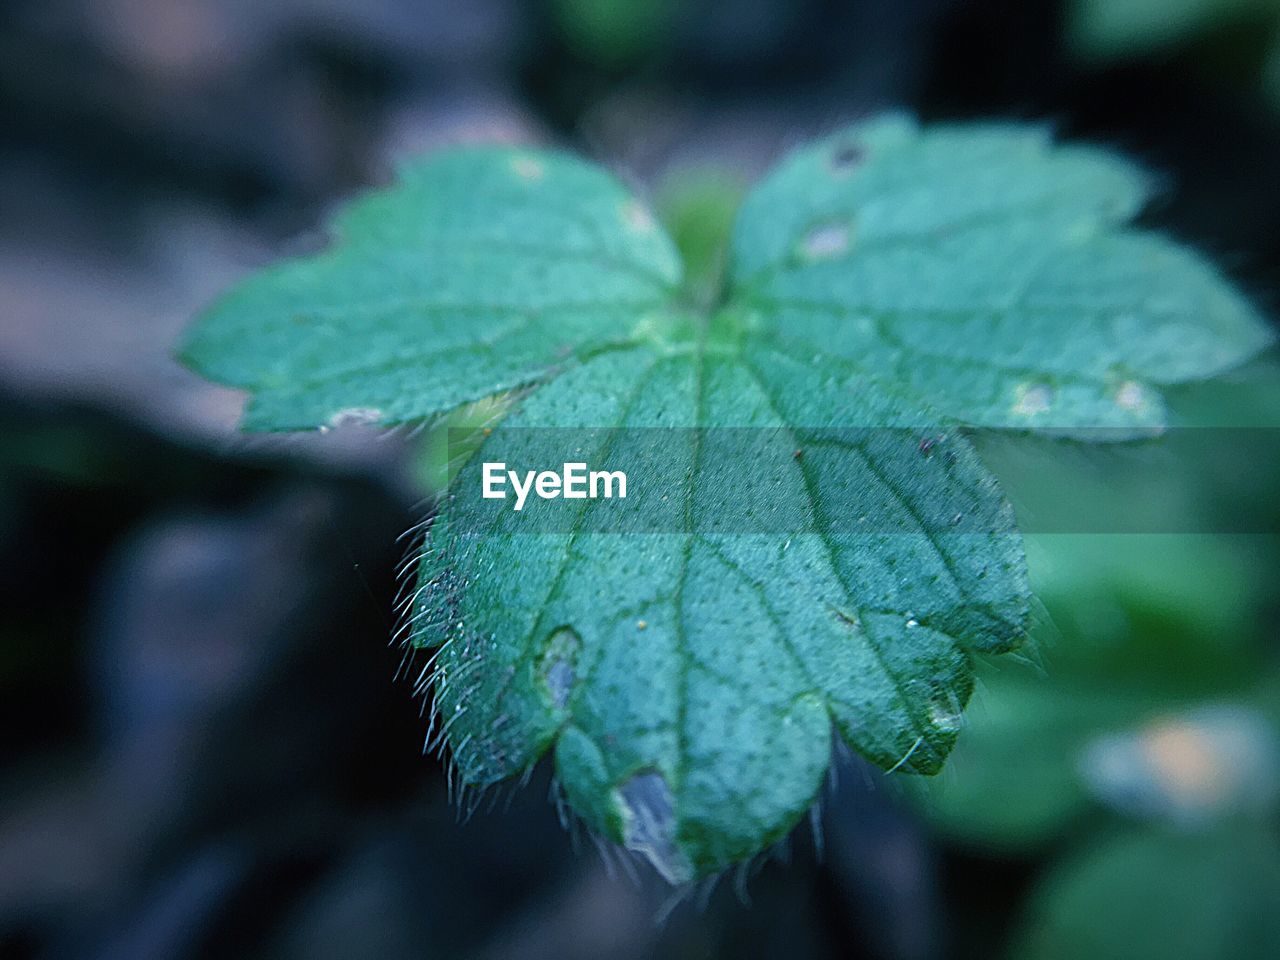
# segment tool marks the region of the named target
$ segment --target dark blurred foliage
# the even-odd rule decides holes
[[[244,272],[281,254],[314,248],[331,205],[362,187],[387,181],[399,158],[460,139],[548,141],[582,150],[612,164],[642,190],[687,199],[674,220],[697,250],[702,215],[723,219],[729,183],[755,176],[781,149],[840,122],[887,107],[909,108],[927,119],[987,117],[1048,120],[1063,134],[1119,147],[1166,175],[1172,190],[1146,217],[1211,253],[1265,308],[1280,292],[1280,112],[1234,70],[1215,69],[1196,42],[1108,62],[1080,62],[1065,43],[1067,12],[1061,3],[999,0],[12,0],[0,7],[0,957],[989,957],[1002,952],[1038,879],[1063,848],[1014,853],[937,829],[881,775],[846,757],[824,802],[819,825],[704,901],[682,904],[657,923],[665,893],[652,880],[611,876],[585,838],[575,845],[548,800],[544,773],[461,823],[449,798],[443,765],[420,754],[426,725],[392,644],[399,537],[430,509],[412,478],[412,437],[376,438],[358,428],[325,436],[239,440],[231,432],[241,401],[169,360],[180,328],[207,299]],[[1274,590],[1232,620],[1273,642]],[[1254,41],[1211,38],[1217,64]]]

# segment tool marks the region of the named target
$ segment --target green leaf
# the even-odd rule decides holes
[[[1280,767],[1280,722],[1266,703],[1276,696],[1276,682],[1228,682],[1207,650],[1200,662],[1208,677],[1162,676],[1146,680],[1136,677],[1102,678],[1084,670],[1052,670],[1048,677],[1017,669],[979,671],[981,696],[970,710],[964,732],[945,776],[911,791],[922,813],[944,834],[964,846],[1017,854],[1034,852],[1100,812],[1123,818],[1198,825],[1244,810],[1275,805]]]
[[[556,463],[564,445],[540,446],[544,429],[617,423],[618,428],[575,435],[575,455],[603,469],[634,465],[640,457],[617,451],[641,438],[660,447],[646,458],[672,479],[651,485],[691,517],[689,532],[615,533],[598,529],[608,501],[583,501],[564,533],[527,533],[518,514],[495,528],[489,502],[458,495],[438,521],[415,620],[421,639],[440,644],[438,701],[464,781],[484,785],[518,774],[558,739],[556,768],[569,799],[592,826],[645,852],[670,879],[682,880],[748,857],[783,835],[814,799],[828,766],[832,727],[881,766],[934,772],[953,743],[970,686],[969,651],[1006,649],[1020,638],[1026,602],[1020,551],[999,491],[959,435],[939,435],[930,457],[921,456],[917,431],[872,431],[848,443],[819,428],[847,417],[887,423],[906,416],[891,397],[831,370],[748,345],[728,352],[710,336],[700,340],[600,354],[539,390],[497,428],[484,456],[509,463]],[[1004,535],[850,534],[837,518],[858,512],[880,531],[891,513],[935,530],[954,515],[986,511]],[[803,522],[787,534],[720,532],[722,517],[740,515],[738,477],[756,476],[771,509]],[[640,816],[626,792],[639,776],[659,792],[648,800],[663,846],[651,849],[635,837]],[[745,428],[783,438],[769,446],[739,441],[737,433],[674,429],[696,427]],[[479,462],[473,458],[457,479],[456,489],[479,489]]]
[[[1149,830],[1111,838],[1061,864],[1038,886],[1011,955],[1018,960],[1090,960],[1101,956],[1121,960],[1215,960],[1226,957],[1255,960],[1273,957],[1280,938],[1280,843],[1271,824],[1242,822],[1204,831]]]
[[[252,391],[243,426],[253,430],[305,429],[352,419],[389,424],[423,419],[463,404],[531,383],[576,354],[627,341],[649,312],[663,309],[681,278],[674,248],[647,212],[605,172],[571,157],[543,152],[493,148],[443,153],[405,171],[398,187],[358,202],[335,221],[333,249],[316,257],[284,263],[250,279],[214,306],[195,327],[180,352],[184,360],[209,378]]]
[[[733,278],[741,299],[759,308],[770,334],[793,350],[819,350],[839,356],[927,398],[943,414],[966,423],[1000,427],[1144,429],[1162,424],[1165,414],[1155,386],[1213,375],[1251,356],[1271,339],[1252,309],[1203,258],[1163,237],[1123,227],[1147,199],[1148,180],[1131,166],[1098,149],[1053,147],[1045,130],[1012,127],[942,127],[920,136],[914,124],[885,120],[794,154],[746,200],[735,231]]]
[[[1031,578],[1056,635],[1045,644],[1043,669],[1004,665],[979,671],[980,698],[967,715],[965,729],[944,777],[913,791],[922,812],[945,834],[966,845],[1019,853],[1042,847],[1099,809],[1121,814],[1190,819],[1213,818],[1237,805],[1250,805],[1255,794],[1274,797],[1278,758],[1265,746],[1234,754],[1217,743],[1280,743],[1280,716],[1266,705],[1276,696],[1273,669],[1260,653],[1271,640],[1259,630],[1258,611],[1270,589],[1269,571],[1275,567],[1273,538],[1200,535],[1034,535],[1028,542]],[[1159,750],[1180,730],[1191,748],[1181,769],[1212,770],[1215,786],[1207,798],[1200,783],[1179,784],[1173,776],[1180,767]]]
[[[1029,603],[1022,552],[1008,504],[958,426],[967,423],[1137,432],[1162,422],[1157,384],[1210,375],[1254,353],[1269,337],[1248,307],[1205,262],[1163,238],[1122,227],[1145,197],[1144,177],[1103,151],[1054,147],[1044,131],[999,126],[920,128],[898,117],[857,128],[794,154],[748,196],[736,221],[723,299],[706,311],[682,302],[677,257],[654,221],[605,174],[558,154],[480,148],[441,155],[409,173],[404,185],[357,204],[341,221],[333,251],[266,272],[221,302],[197,324],[184,355],[204,372],[252,391],[246,426],[263,430],[321,426],[356,415],[389,423],[418,420],[501,391],[523,394],[457,475],[431,531],[412,604],[412,643],[438,647],[432,679],[441,732],[465,784],[479,789],[520,774],[549,751],[571,806],[594,830],[644,855],[674,883],[750,858],[786,833],[818,794],[836,735],[887,770],[934,773],[953,747],[972,684],[971,656],[1012,650],[1023,638]],[[570,452],[593,468],[633,470],[637,491],[627,500],[539,501],[525,514],[479,496],[481,460],[555,469]]]
[[[1098,759],[1142,756],[1144,743],[1168,743],[1172,720],[1209,731],[1202,741],[1212,743],[1223,716],[1259,717],[1272,726],[1271,738],[1280,743],[1280,715],[1266,706],[1275,695],[1274,667],[1266,654],[1273,640],[1265,610],[1272,594],[1278,543],[1270,534],[1156,533],[1037,533],[1026,536],[1030,580],[1044,609],[1042,670],[1005,665],[979,672],[979,695],[945,776],[917,792],[921,811],[946,834],[963,844],[1019,852],[1041,847],[1098,810],[1123,807],[1123,798],[1144,799],[1151,809],[1186,810],[1199,800],[1198,792],[1169,790],[1144,762],[1100,766]],[[1267,432],[1247,456],[1240,431],[1204,428],[1274,423],[1280,414],[1280,373],[1274,364],[1256,364],[1227,380],[1180,388],[1169,402],[1176,423],[1189,426],[1171,441],[1188,441],[1181,457],[1169,465],[1169,443],[1124,449],[1045,443],[984,442],[980,449],[1016,504],[1043,518],[1057,500],[1096,503],[1113,516],[1153,501],[1181,521],[1205,516],[1265,513],[1256,529],[1268,530],[1274,522],[1273,492],[1280,461]],[[1247,763],[1214,749],[1220,757],[1218,801],[1226,803],[1249,772],[1265,774],[1266,763]]]

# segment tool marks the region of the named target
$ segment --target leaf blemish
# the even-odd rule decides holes
[[[931,456],[932,450],[936,444],[945,438],[941,435],[931,436],[922,437],[918,444],[918,450],[921,455],[927,457]]]
[[[618,790],[624,815],[623,835],[625,848],[646,858],[664,879],[674,885],[688,882],[694,874],[691,864],[676,842],[676,821],[673,795],[665,779],[657,771],[647,770],[634,774]]]
[[[848,250],[851,236],[851,227],[849,223],[841,221],[822,224],[813,227],[806,234],[802,243],[802,254],[807,260],[815,261],[835,258]]]
[[[352,407],[337,411],[329,418],[328,426],[334,428],[350,425],[373,425],[381,421],[383,413],[380,409],[369,407]]]
[[[961,705],[958,699],[950,690],[943,689],[936,692],[929,702],[929,721],[938,731],[946,733],[954,733],[959,731],[962,725],[963,714]]]
[[[520,177],[525,180],[534,181],[542,179],[545,174],[545,166],[535,158],[523,155],[519,155],[512,158],[511,165],[512,170]]]
[[[565,708],[577,678],[576,669],[577,659],[581,646],[581,637],[571,627],[562,627],[552,632],[548,640],[541,664],[541,673],[554,706],[558,709]]]
[[[642,205],[635,201],[628,201],[623,204],[622,214],[625,224],[634,231],[640,233],[647,233],[653,230],[656,224],[652,214]]]
[[[1147,403],[1147,393],[1144,387],[1135,381],[1126,381],[1120,385],[1115,394],[1115,403],[1122,408],[1128,410],[1138,410]]]
[[[1054,390],[1051,385],[1041,382],[1025,382],[1018,385],[1012,412],[1024,416],[1033,416],[1047,412],[1051,408],[1054,398]]]
[[[832,173],[839,176],[847,175],[865,159],[865,151],[861,145],[852,141],[843,141],[834,148],[830,157],[829,167]]]
[[[842,623],[856,630],[860,629],[861,625],[857,616],[848,613],[835,607],[829,607],[830,611],[835,618]]]

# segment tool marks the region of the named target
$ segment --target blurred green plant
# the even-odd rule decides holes
[[[1276,108],[1280,110],[1280,29],[1277,29],[1277,37],[1274,43],[1264,70],[1264,88],[1271,102]]]
[[[1224,76],[1243,73],[1254,83],[1260,76],[1264,93],[1280,108],[1280,0],[1074,0],[1069,8],[1068,41],[1075,54],[1086,61],[1104,62],[1158,55],[1198,47],[1199,59]]]
[[[605,68],[625,67],[650,55],[660,47],[680,7],[674,0],[548,0],[554,23],[568,45],[584,59]]]
[[[1280,848],[1274,823],[1228,823],[1193,831],[1157,826],[1094,839],[1088,848],[1065,859],[1047,877],[1035,896],[1010,953],[1017,960],[1196,960],[1266,960],[1275,956],[1280,934]]]
[[[1280,665],[1274,637],[1280,545],[1273,533],[1280,508],[1272,499],[1280,473],[1280,448],[1266,431],[1251,445],[1233,430],[1275,423],[1280,414],[1280,365],[1256,364],[1232,381],[1185,388],[1170,395],[1173,422],[1198,435],[1175,471],[1127,457],[1082,460],[1079,449],[1059,449],[1056,463],[983,451],[1016,502],[1036,504],[1073,497],[1110,498],[1116,512],[1133,508],[1145,483],[1155,504],[1181,518],[1220,518],[1225,508],[1257,525],[1258,533],[1044,534],[1027,536],[1029,567],[1045,616],[1038,632],[1044,664],[990,666],[980,672],[981,690],[946,775],[920,789],[921,809],[941,832],[965,846],[1006,856],[1032,856],[1057,848],[1063,840],[1088,852],[1052,861],[1031,899],[1012,956],[1029,958],[1270,957],[1280,941],[1275,922],[1280,886],[1275,850],[1280,803]]]
[[[680,254],[684,265],[684,293],[691,303],[706,310],[721,297],[728,254],[725,239],[731,233],[733,222],[747,189],[746,184],[717,168],[680,169],[668,175],[659,189],[655,201],[656,211]]]

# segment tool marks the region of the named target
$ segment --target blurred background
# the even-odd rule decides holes
[[[1023,659],[987,668],[950,768],[928,786],[841,758],[814,825],[750,869],[667,911],[664,890],[561,830],[545,774],[460,823],[436,759],[421,756],[426,725],[390,638],[402,533],[431,513],[430,439],[347,428],[320,435],[244,439],[233,432],[242,397],[203,382],[169,359],[176,335],[210,297],[260,264],[321,245],[326,214],[356,190],[388,182],[399,160],[450,142],[503,140],[566,145],[610,164],[658,206],[694,262],[711,263],[742,188],[792,144],[879,109],[906,108],[928,119],[991,117],[1050,121],[1063,136],[1114,146],[1157,170],[1169,188],[1143,220],[1205,250],[1274,318],[1280,306],[1280,0],[540,0],[6,0],[0,7],[0,957],[573,958],[1247,958],[1280,956],[1280,547],[1280,457],[1275,439],[1202,450],[1202,461],[1151,481],[1122,456],[1043,446],[1032,461],[997,443],[991,461],[1026,503],[1093,483],[1103,498],[1158,498],[1190,528],[1234,533],[1033,535],[1028,548],[1043,604],[1035,644]],[[1179,423],[1266,427],[1280,422],[1280,367],[1266,357],[1223,382],[1180,390],[1170,400]]]

